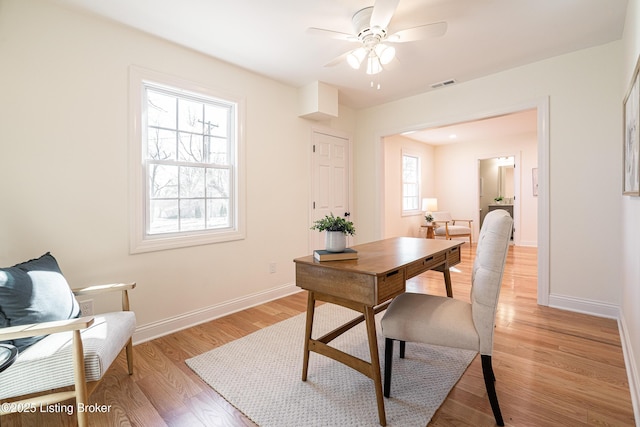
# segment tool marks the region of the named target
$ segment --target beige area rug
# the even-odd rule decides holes
[[[237,340],[186,361],[189,367],[222,396],[261,427],[352,426],[379,426],[375,393],[372,380],[341,364],[316,353],[311,353],[307,382],[301,381],[305,319],[305,315],[301,314]],[[398,356],[398,344],[395,344],[391,397],[385,400],[387,426],[425,426],[474,358],[476,352],[407,343],[406,358],[401,361]],[[354,311],[330,304],[323,304],[316,309],[313,336],[315,338],[358,316]],[[330,343],[335,347],[366,360],[370,360],[364,322]],[[383,338],[378,334],[379,354],[383,364]],[[379,332],[381,313],[376,316]]]

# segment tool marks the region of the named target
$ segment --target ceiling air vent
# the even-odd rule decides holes
[[[432,84],[431,87],[435,89],[436,88],[444,87],[452,85],[456,83],[456,80],[454,79],[451,79]]]

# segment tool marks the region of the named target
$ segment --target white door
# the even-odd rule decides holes
[[[322,218],[333,213],[333,216],[350,217],[350,161],[349,157],[350,147],[350,142],[349,138],[318,131],[313,131],[312,142],[312,197],[311,226],[315,220]],[[324,248],[325,233],[313,230],[310,239],[311,250]]]

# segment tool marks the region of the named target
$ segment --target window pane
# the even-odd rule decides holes
[[[205,228],[205,204],[203,199],[198,199],[194,200],[180,200],[180,227],[181,231],[201,230]]]
[[[172,131],[162,130],[155,128],[148,128],[148,152],[147,154],[148,158],[155,160],[176,160],[176,132]]]
[[[207,201],[207,228],[219,228],[230,227],[231,223],[229,213],[229,203],[228,199],[215,199]]]
[[[165,165],[149,164],[151,198],[176,198],[178,195],[178,166],[167,166]]]
[[[205,105],[205,126],[204,133],[208,135],[223,137],[228,137],[229,108],[215,105]]]
[[[198,167],[180,167],[180,189],[179,193],[181,198],[188,198],[205,197],[205,169]]]
[[[214,169],[208,168],[206,174],[207,184],[206,193],[207,197],[211,198],[214,197],[218,198],[221,197],[228,197],[230,193],[229,182],[230,171],[227,169]]]
[[[176,99],[175,97],[156,92],[150,89],[147,89],[147,122],[149,126],[154,126],[172,129],[176,129]]]
[[[225,165],[230,163],[230,160],[228,156],[228,140],[220,138],[212,137],[208,137],[209,145],[209,162],[220,165]]]
[[[177,200],[152,200],[150,203],[150,218],[149,233],[151,234],[175,232],[179,231],[178,214],[179,213]]]
[[[180,161],[200,163],[204,161],[203,156],[203,136],[179,132],[179,139],[178,158]]]
[[[178,101],[178,130],[187,131],[198,133],[203,133],[203,104],[199,102],[195,102],[190,100],[180,99]]]
[[[403,156],[403,181],[408,182],[417,182],[417,158],[407,156]]]

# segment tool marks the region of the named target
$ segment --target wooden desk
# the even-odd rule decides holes
[[[310,352],[312,351],[334,359],[360,372],[373,380],[376,393],[379,419],[382,426],[386,424],[374,315],[387,307],[393,297],[405,292],[406,280],[429,270],[437,270],[443,272],[448,297],[452,297],[452,292],[449,267],[460,263],[460,247],[462,242],[403,237],[398,237],[355,246],[359,256],[357,260],[318,262],[311,256],[295,259],[296,267],[296,285],[308,291],[308,296],[303,365],[302,380],[306,382]],[[363,315],[317,339],[311,339],[315,306],[315,301],[323,301],[343,306],[362,313]],[[364,320],[366,325],[371,361],[365,361],[327,345],[327,344]]]

